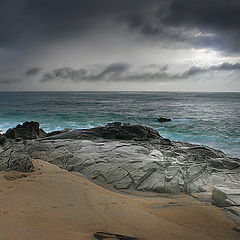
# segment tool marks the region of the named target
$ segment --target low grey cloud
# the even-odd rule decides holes
[[[181,74],[177,74],[174,78],[183,79],[196,76],[197,75],[198,75],[215,71],[240,71],[240,63],[229,63],[225,62],[219,65],[213,65],[207,68],[203,68],[195,66],[192,67],[183,73]]]
[[[21,82],[22,80],[21,79],[13,78],[0,78],[0,85],[9,85]]]
[[[181,73],[174,74],[167,71],[170,68],[167,66],[147,65],[137,69],[133,69],[130,64],[124,63],[115,63],[105,66],[106,67],[96,65],[89,68],[85,68],[75,69],[68,67],[55,69],[50,72],[43,74],[40,80],[40,82],[44,83],[54,81],[68,81],[79,82],[84,81],[88,82],[101,81],[106,81],[113,82],[120,81],[151,82],[165,82],[188,79],[191,77],[194,77],[201,74],[208,73],[214,71],[240,71],[240,63],[234,63],[234,64],[226,62],[219,65],[213,65],[207,68],[203,68],[195,66],[190,67],[189,69]]]
[[[25,72],[25,76],[30,77],[37,75],[41,72],[42,69],[39,67],[34,67],[29,69]]]
[[[118,79],[125,73],[130,69],[131,65],[126,63],[115,63],[102,67],[97,65],[89,68],[85,68],[75,69],[68,67],[61,68],[55,69],[51,72],[45,73],[40,80],[40,82],[46,82],[58,80],[70,80],[74,82],[83,81],[94,81],[103,80],[114,81],[114,79]]]
[[[132,69],[131,65],[127,63],[115,63],[105,66],[101,66],[97,65],[86,68],[74,69],[69,67],[59,68],[55,69],[50,72],[44,73],[39,81],[43,83],[45,82],[58,81],[64,81],[69,80],[74,82],[87,81],[113,81],[150,81],[155,81],[163,79],[171,79],[170,75],[165,72],[168,68],[166,65],[156,67],[156,65],[150,65],[144,66],[140,69]]]

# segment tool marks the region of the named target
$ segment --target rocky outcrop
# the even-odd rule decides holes
[[[4,160],[0,166],[4,166],[10,169],[22,171],[30,171],[29,158],[38,158],[55,164],[70,171],[80,172],[97,182],[107,183],[119,189],[126,189],[131,188],[144,191],[170,192],[174,193],[185,192],[191,193],[207,191],[213,187],[227,187],[240,186],[240,167],[238,159],[230,158],[226,156],[223,152],[208,147],[178,142],[172,142],[168,139],[164,139],[154,130],[148,127],[139,125],[123,125],[119,122],[115,122],[102,127],[87,129],[72,130],[54,133],[54,135],[40,139],[23,142],[12,142],[11,153],[7,150],[0,154]]]
[[[238,193],[231,194],[227,189],[240,189],[240,159],[227,157],[223,152],[209,147],[180,142],[176,142],[164,139],[154,130],[148,127],[137,125],[123,125],[120,123],[113,123],[103,127],[99,127],[91,129],[84,129],[64,131],[45,138],[17,142],[8,140],[0,149],[0,169],[7,169],[27,172],[32,170],[31,158],[43,160],[59,166],[69,171],[79,172],[97,183],[109,184],[118,189],[133,189],[141,191],[148,191],[170,193],[204,193],[213,191],[212,199],[215,204],[219,206],[223,206],[238,207],[239,200],[235,201],[236,197]]]
[[[40,138],[45,136],[46,134],[43,130],[39,128],[39,124],[40,123],[31,121],[32,122],[26,122],[21,125],[22,124],[17,125],[17,127],[16,128],[8,129],[4,136],[9,139],[15,139],[19,138],[24,139],[35,139]]]
[[[130,188],[143,191],[170,192],[171,193],[188,192],[188,193],[209,191],[214,186],[234,186],[240,183],[240,169],[237,163],[234,159],[229,158],[222,152],[208,147],[176,142],[164,143],[162,138],[145,141],[122,140],[114,139],[111,140],[99,138],[86,140],[69,138],[69,140],[64,133],[64,139],[62,135],[54,135],[54,138],[47,138],[35,141],[27,142],[28,151],[31,157],[41,159],[57,165],[70,171],[80,172],[89,178],[99,183],[110,184],[118,189],[128,189]],[[230,165],[235,168],[230,170],[224,163],[228,160],[235,163]],[[214,161],[221,167],[216,169]],[[71,134],[75,136],[76,132],[72,130]],[[60,140],[56,138],[60,136]]]
[[[132,140],[146,141],[147,140],[154,139],[158,139],[162,138],[157,131],[149,127],[138,125],[122,125],[121,122],[117,122],[113,123],[110,123],[103,127],[98,127],[90,129],[82,129],[71,131],[64,132],[59,134],[55,134],[47,139],[94,139],[98,138],[109,139]]]
[[[170,122],[171,120],[172,119],[168,118],[160,117],[162,118],[158,118],[157,121],[160,122]]]

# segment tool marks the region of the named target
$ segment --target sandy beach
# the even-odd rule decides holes
[[[34,239],[45,240],[79,240],[94,239],[93,233],[97,231],[103,231],[112,233],[116,233],[139,238],[142,240],[181,239],[201,239],[208,240],[239,239],[239,234],[231,229],[236,225],[226,215],[223,211],[214,206],[198,201],[191,197],[186,195],[142,194],[137,195],[131,194],[123,194],[105,189],[91,182],[81,175],[75,175],[48,163],[37,160],[34,160],[35,172],[25,175],[15,172],[6,172],[2,171],[0,174],[0,240],[30,240]]]

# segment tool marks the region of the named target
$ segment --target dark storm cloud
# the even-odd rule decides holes
[[[32,68],[31,68],[25,72],[25,76],[30,77],[37,75],[41,72],[41,68],[39,67],[34,67]]]
[[[200,29],[203,33],[203,35],[196,39],[194,39],[196,45],[226,50],[227,51],[240,51],[240,43],[238,40],[240,36],[240,30],[239,26],[240,20],[240,0],[234,0],[230,1],[226,0],[213,0],[209,1],[197,0],[192,1],[180,0],[172,0],[169,6],[168,12],[167,16],[163,19],[163,23],[167,26],[181,27],[190,28],[196,28]],[[204,36],[204,33],[207,33],[207,36]]]
[[[125,24],[132,31],[140,32],[144,37],[155,37],[161,40],[170,40],[173,42],[181,42],[192,45],[196,47],[202,47],[211,48],[233,52],[234,51],[240,51],[240,30],[239,26],[240,20],[240,0],[196,0],[192,1],[184,0],[97,0],[76,1],[78,0],[43,0],[39,1],[25,0],[0,0],[0,46],[14,46],[17,44],[29,45],[38,44],[45,44],[49,41],[58,41],[64,38],[68,38],[72,39],[91,30],[92,31],[105,23]],[[194,39],[194,31],[202,31],[202,35]],[[185,36],[186,31],[193,31],[192,35]]]
[[[94,29],[105,22],[112,22],[116,21],[123,22],[129,22],[129,25],[134,25],[135,18],[141,18],[145,13],[146,9],[152,8],[157,1],[153,0],[146,1],[142,0],[121,1],[117,0],[88,0],[84,1],[72,0],[43,0],[39,1],[25,0],[0,0],[0,36],[1,34],[0,44],[5,45],[20,43],[31,42],[31,44],[40,40],[46,41],[60,39],[67,37],[72,38],[87,32],[90,29]]]

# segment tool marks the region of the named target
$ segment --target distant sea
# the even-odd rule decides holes
[[[240,93],[206,93],[174,92],[0,92],[0,129],[4,132],[8,129],[26,121],[38,121],[43,129],[48,132],[68,128],[76,129],[79,128],[90,128],[98,126],[102,126],[109,122],[120,121],[124,123],[141,124],[150,126],[157,130],[162,136],[171,140],[188,142],[206,145],[221,150],[230,156],[235,157],[240,157]],[[173,121],[165,123],[158,123],[156,119],[160,117],[169,117]]]

